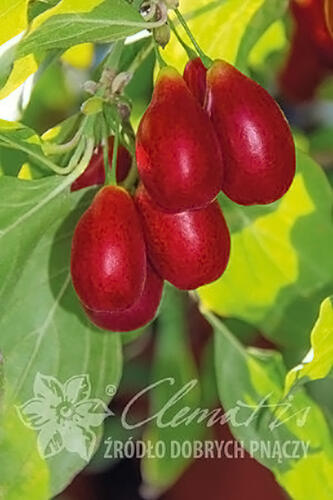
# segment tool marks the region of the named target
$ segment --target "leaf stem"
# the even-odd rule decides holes
[[[168,22],[169,24],[171,29],[175,35],[177,39],[184,49],[190,59],[194,59],[197,57],[197,53],[186,44],[179,34],[173,21],[169,18]]]
[[[109,153],[109,144],[108,135],[109,137],[107,122],[104,112],[101,116],[102,139],[103,151],[103,155],[105,174],[105,183],[109,184],[111,181],[110,176]]]
[[[150,40],[150,43],[143,47],[138,53],[128,68],[127,71],[133,75],[137,70],[145,59],[149,56],[154,48],[154,45],[153,40]]]
[[[108,184],[113,185],[113,186],[117,185],[117,171],[116,173],[117,168],[117,164],[118,150],[119,145],[120,125],[120,120],[118,115],[116,115],[115,120],[115,124],[113,148],[112,161],[111,171],[106,179]]]
[[[178,19],[180,23],[183,27],[200,57],[204,65],[207,69],[211,66],[212,62],[212,61],[203,51],[197,42],[188,26],[187,22],[186,21],[178,9],[174,10]]]
[[[156,59],[161,69],[162,68],[167,66],[167,64],[163,58],[160,53],[159,48],[157,44],[154,39],[154,49],[156,57]]]

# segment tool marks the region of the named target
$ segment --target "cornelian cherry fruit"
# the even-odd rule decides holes
[[[81,176],[72,183],[71,191],[75,191],[93,185],[103,185],[105,182],[105,170],[102,146],[99,146],[92,157],[88,166]],[[118,183],[123,182],[127,176],[131,167],[132,159],[129,151],[120,144],[118,148],[117,155],[116,178]],[[112,164],[114,137],[110,135],[108,143],[108,148],[109,164],[111,169]]]
[[[332,16],[332,7],[328,5],[333,3],[331,1],[327,2],[324,0],[292,0],[291,5],[291,9],[295,20],[296,30],[304,34],[311,41],[317,52],[317,57],[328,66],[333,67],[333,38],[329,26],[330,12]]]
[[[82,303],[86,307],[95,311],[106,311],[110,312],[128,309],[138,300],[143,291],[146,278],[146,252],[141,223],[134,203],[128,192],[123,188],[112,186],[102,187],[95,197],[91,205],[78,222],[73,236],[71,258],[71,270],[73,285]]]
[[[315,96],[316,90],[329,73],[327,66],[320,60],[316,49],[312,41],[304,30],[296,29],[293,38],[289,55],[286,64],[279,77],[279,83],[282,94],[288,101],[298,103],[310,100]]]
[[[206,80],[207,70],[199,57],[190,60],[185,67],[183,77],[188,87],[199,102],[203,107],[206,93]]]
[[[136,152],[139,174],[148,192],[163,209],[172,212],[178,212],[189,209],[204,207],[214,200],[221,188],[223,177],[223,169],[222,158],[217,138],[209,118],[189,89],[181,75],[173,67],[165,67],[160,71],[156,84],[151,102],[141,121],[137,135]]]
[[[163,281],[159,276],[152,268],[148,262],[147,269],[147,276],[143,292],[137,301],[128,309],[118,312],[98,312],[85,308],[86,313],[89,318],[94,324],[103,329],[118,332],[125,332],[138,329],[144,326],[153,320],[156,314],[161,299],[163,287]]]
[[[333,4],[331,0],[292,0],[290,4],[291,11],[294,18],[294,30],[290,53],[285,66],[282,71],[279,79],[282,93],[289,101],[298,103],[310,100],[314,97],[319,86],[323,81],[333,70]]]
[[[245,205],[266,204],[276,201],[287,191],[291,184],[295,174],[295,148],[291,132],[287,122],[281,110],[278,105],[266,90],[225,61],[215,61],[207,73],[207,85],[206,108],[218,136],[225,166],[225,174],[222,190],[234,202]]]
[[[329,32],[332,39],[333,39],[333,5],[332,0],[325,0],[325,6],[324,4],[325,10],[325,17],[327,28]]]
[[[154,267],[160,276],[178,288],[186,290],[194,289],[214,281],[221,276],[227,265],[230,252],[230,235],[224,217],[217,201],[213,202],[205,208],[177,213],[163,212],[150,196],[142,184],[136,192],[135,200],[142,217],[145,236],[149,257]]]

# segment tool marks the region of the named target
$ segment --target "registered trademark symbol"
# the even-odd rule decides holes
[[[108,396],[114,396],[116,392],[116,387],[113,385],[111,384],[107,386],[105,391]]]

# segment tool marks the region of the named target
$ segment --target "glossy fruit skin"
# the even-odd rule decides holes
[[[190,60],[185,67],[183,77],[187,85],[202,107],[205,101],[206,91],[206,80],[207,70],[198,56],[197,58]]]
[[[161,277],[180,289],[191,290],[214,281],[222,275],[228,263],[230,252],[230,235],[224,217],[217,201],[202,209],[181,212],[174,214],[161,211],[158,206],[149,195],[142,184],[136,192],[135,201],[142,217],[145,236],[149,257],[154,267]]]
[[[105,182],[105,171],[103,154],[103,150],[102,146],[99,146],[93,155],[89,164],[85,171],[74,182],[71,187],[71,192],[94,185],[103,185]],[[117,158],[116,179],[118,184],[119,183],[123,182],[127,176],[131,167],[132,159],[129,151],[120,144],[118,148]],[[109,140],[109,150],[108,152],[110,169],[112,164],[114,137],[110,135]]]
[[[125,332],[135,330],[144,326],[153,320],[157,312],[161,300],[163,288],[163,281],[148,262],[147,269],[147,276],[143,292],[137,301],[128,309],[118,312],[98,312],[85,308],[86,313],[90,320],[97,326],[105,330],[117,332]]]
[[[154,91],[152,101],[142,119],[138,130],[136,146],[136,152],[139,174],[146,188],[157,203],[165,210],[175,212],[206,206],[216,197],[221,187],[223,176],[222,158],[217,138],[208,117],[187,86],[184,80],[176,70],[167,66],[160,71]]]
[[[128,192],[123,188],[112,186],[105,186],[98,192],[89,208],[82,216],[77,225],[73,236],[71,258],[71,271],[73,284],[82,304],[95,311],[117,311],[129,308],[137,301],[143,291],[146,277],[146,251],[140,219],[132,199]]]
[[[266,204],[271,203],[282,197],[290,187],[295,174],[295,147],[289,126],[280,108],[267,91],[226,62],[222,61],[215,61],[207,73],[207,89],[206,108],[217,133],[224,158],[225,168],[225,175],[222,189],[231,200],[241,205]]]

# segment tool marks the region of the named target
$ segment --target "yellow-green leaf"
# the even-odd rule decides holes
[[[0,417],[0,458],[1,462],[0,475],[0,498],[8,500],[16,500],[20,498],[27,500],[44,500],[50,496],[50,487],[49,470],[45,461],[39,454],[36,444],[36,433],[21,422],[14,406],[12,405],[7,407]]]
[[[287,0],[229,0],[224,2],[218,1],[212,1],[208,3],[204,0],[181,0],[181,11],[189,21],[190,28],[198,42],[206,54],[213,59],[222,58],[243,68],[246,64],[248,55],[252,48],[261,36],[272,23],[282,16],[287,6]],[[164,51],[166,61],[181,71],[186,63],[188,57],[174,36]]]
[[[222,316],[234,316],[261,327],[266,334],[276,334],[280,343],[307,346],[308,341],[307,330],[303,326],[303,320],[310,329],[318,310],[317,300],[323,300],[328,293],[311,301],[312,296],[331,284],[333,275],[333,260],[331,254],[333,243],[333,230],[331,218],[332,202],[332,191],[326,177],[318,166],[305,153],[299,152],[297,156],[297,174],[290,190],[280,201],[270,205],[258,207],[242,207],[232,203],[224,197],[221,201],[232,235],[231,254],[229,265],[224,275],[214,283],[198,290],[199,294],[205,306]],[[288,315],[288,308],[298,301],[310,302],[302,310],[300,315]],[[286,322],[294,320],[292,328],[285,328]]]
[[[27,80],[27,78],[37,71],[38,67],[38,64],[33,54],[31,54],[24,57],[17,59],[13,64],[11,72],[4,86],[0,90],[0,99],[5,98]]]
[[[0,21],[0,45],[14,37],[26,29],[27,25],[27,7],[30,0],[1,0]]]
[[[27,36],[19,43],[18,52],[20,57],[39,51],[48,51],[54,49],[66,49],[85,42],[102,43],[124,38],[129,35],[133,34],[148,26],[135,8],[124,0],[82,0],[63,0],[58,4],[35,18]]]
[[[301,364],[290,370],[286,377],[285,392],[288,393],[294,387],[312,380],[322,379],[331,373],[333,366],[333,302],[332,304],[333,296],[323,301],[320,310],[319,317],[311,333],[311,349]]]
[[[81,69],[85,69],[89,67],[92,63],[94,54],[94,46],[90,43],[85,43],[87,44],[82,44],[74,46],[69,49],[63,54],[62,59],[65,62],[76,68]]]

